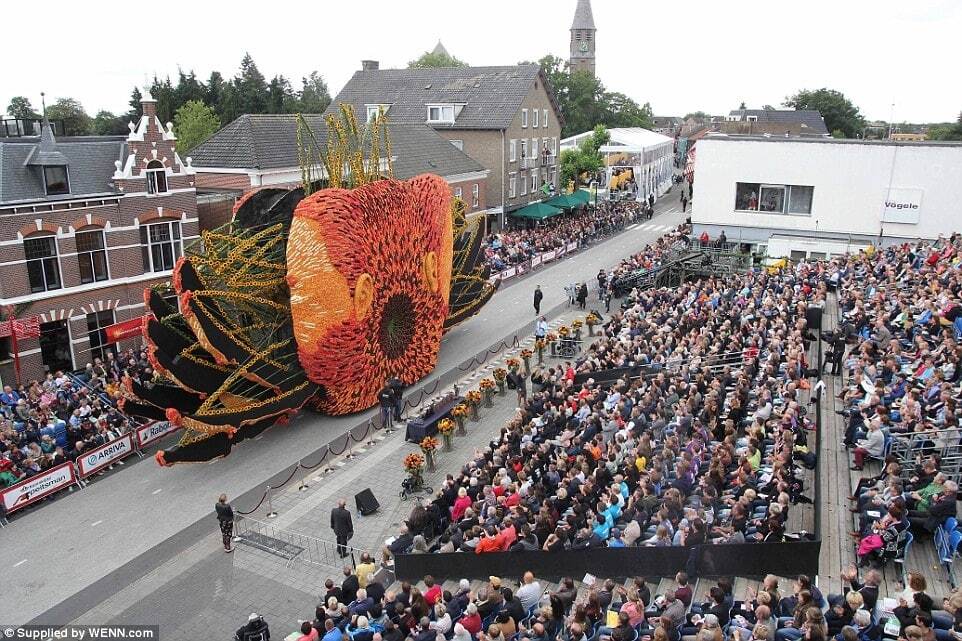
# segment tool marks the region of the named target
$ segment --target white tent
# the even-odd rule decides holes
[[[606,186],[610,181],[613,172],[626,168],[632,169],[637,187],[636,199],[645,201],[649,195],[654,195],[656,199],[663,194],[672,186],[674,139],[643,128],[614,128],[608,130],[610,137],[609,143],[601,147],[600,151],[606,157]],[[561,140],[561,150],[575,148],[592,135],[592,130]]]

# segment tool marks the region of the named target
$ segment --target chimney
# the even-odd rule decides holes
[[[362,71],[368,71],[379,70],[379,61],[375,60],[362,60]]]
[[[149,90],[145,88],[141,101],[142,110],[144,115],[148,116],[151,122],[156,115],[156,102]]]

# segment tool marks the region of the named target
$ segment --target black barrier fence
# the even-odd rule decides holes
[[[586,574],[602,577],[621,578],[632,576],[671,576],[682,570],[694,577],[733,576],[763,576],[770,573],[782,576],[817,575],[820,541],[794,541],[782,543],[754,543],[684,547],[654,547],[594,548],[553,552],[529,551],[503,552],[478,554],[462,553],[399,555],[395,560],[395,573],[399,580],[418,580],[426,575],[454,578],[484,578],[490,575],[513,577],[530,570],[538,577],[555,580],[567,575],[578,579]]]

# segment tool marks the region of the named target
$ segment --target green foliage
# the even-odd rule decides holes
[[[60,98],[47,108],[47,116],[49,120],[58,120],[63,122],[65,135],[70,136],[87,135],[91,133],[92,120],[84,110],[80,102],[71,98]]]
[[[576,185],[583,175],[587,174],[589,177],[603,167],[605,161],[598,150],[610,140],[610,134],[604,126],[598,124],[594,129],[592,135],[583,140],[577,149],[568,149],[561,152],[559,158],[561,185],[566,186],[568,182],[574,180]]]
[[[139,88],[135,87],[131,93],[131,97],[129,101],[130,110],[128,111],[127,116],[128,120],[135,123],[139,122],[142,115],[142,110],[141,101],[143,96]]]
[[[569,72],[568,62],[555,56],[549,55],[542,57],[538,62],[556,95],[565,123],[561,135],[565,137],[589,130],[599,124],[609,127],[651,127],[651,105],[640,105],[622,93],[608,91],[597,77],[586,71]]]
[[[193,100],[184,104],[177,110],[174,120],[174,130],[177,137],[177,151],[182,154],[192,149],[205,140],[214,133],[219,130],[221,123],[215,112],[201,101]]]
[[[299,98],[298,112],[312,114],[319,114],[324,112],[331,103],[331,97],[326,83],[322,76],[319,75],[317,71],[312,71],[308,77],[302,78],[302,87]]]
[[[92,133],[96,135],[121,135],[128,134],[127,119],[123,117],[119,117],[108,111],[102,110],[97,113],[92,122]]]
[[[832,138],[841,139],[846,138],[845,132],[840,129],[834,129],[831,133]]]
[[[930,127],[927,132],[927,139],[931,140],[950,141],[962,141],[962,115],[957,123]]]
[[[860,135],[866,124],[865,118],[861,115],[858,108],[839,91],[823,88],[815,90],[801,90],[792,96],[786,98],[783,105],[798,110],[816,110],[820,112],[829,131],[841,130],[847,138],[853,138]]]
[[[455,67],[464,67],[468,64],[455,57],[441,52],[424,52],[420,57],[408,63],[408,68],[432,68]]]
[[[16,96],[11,99],[6,111],[7,114],[13,118],[26,119],[36,119],[41,117],[33,108],[28,98],[23,96]]]
[[[687,120],[691,118],[698,120],[704,120],[710,117],[706,112],[702,111],[694,111],[696,112],[691,112],[685,115],[683,119]]]

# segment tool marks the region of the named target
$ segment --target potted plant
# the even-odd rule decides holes
[[[457,434],[464,437],[466,434],[465,425],[465,421],[468,415],[469,411],[468,405],[464,403],[460,403],[452,409],[451,414],[457,426]]]
[[[455,422],[449,418],[443,418],[438,424],[438,430],[442,437],[443,445],[443,451],[450,452],[453,450],[453,437],[455,429]]]
[[[438,440],[430,436],[426,436],[420,443],[420,447],[425,456],[428,472],[433,472],[436,470],[434,458],[434,452],[438,446]]]
[[[407,455],[403,461],[403,467],[410,477],[412,481],[412,489],[416,490],[423,487],[423,472],[425,461],[424,456],[415,452]]]
[[[472,390],[466,393],[465,398],[470,409],[471,418],[474,422],[479,420],[479,408],[482,398],[481,392],[477,390]]]
[[[543,365],[543,358],[544,350],[547,345],[546,339],[542,338],[537,338],[535,341],[535,348],[537,352],[538,358],[538,366]]]
[[[572,326],[574,333],[574,337],[575,341],[579,341],[580,343],[583,323],[580,319],[573,320]]]
[[[486,407],[492,407],[493,405],[492,399],[493,397],[496,384],[494,380],[490,378],[483,378],[479,384],[479,387],[484,399],[484,403]]]
[[[493,376],[498,388],[500,394],[503,395],[506,393],[507,374],[507,370],[503,368],[498,368],[493,371]]]
[[[514,372],[518,372],[522,364],[521,360],[515,357],[511,357],[506,360],[506,365],[509,371]],[[530,357],[530,350],[529,352],[529,359]]]
[[[546,339],[545,339],[550,346],[550,352],[552,356],[556,356],[556,343],[558,339],[558,333],[550,332],[546,335]]]
[[[594,312],[590,312],[587,316],[585,320],[589,332],[589,336],[594,336],[593,328],[601,322],[601,320]]]

